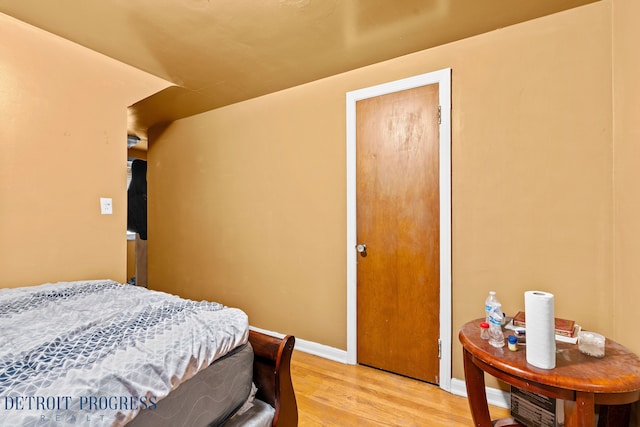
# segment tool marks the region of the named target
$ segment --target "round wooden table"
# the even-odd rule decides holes
[[[513,386],[550,397],[565,400],[565,427],[593,427],[595,422],[595,406],[601,404],[599,426],[612,426],[619,427],[628,424],[630,404],[640,399],[640,358],[616,342],[606,339],[604,358],[595,358],[580,353],[577,344],[556,342],[556,369],[541,369],[526,363],[526,346],[518,345],[518,351],[510,351],[506,345],[502,348],[492,347],[487,341],[480,338],[480,322],[485,319],[478,319],[467,323],[460,329],[459,338],[463,348],[465,379],[469,402],[475,427],[492,427],[486,399],[484,375],[485,372]],[[505,336],[512,334],[512,331],[504,330]],[[520,425],[515,422],[511,424],[503,423],[499,425]]]

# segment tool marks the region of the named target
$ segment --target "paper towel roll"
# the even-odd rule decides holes
[[[529,364],[544,369],[553,369],[556,365],[555,324],[554,313],[554,295],[549,293],[540,291],[527,291],[524,296],[525,300],[526,348],[526,359]]]

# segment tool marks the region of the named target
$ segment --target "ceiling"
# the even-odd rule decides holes
[[[146,140],[146,130],[154,124],[174,120],[368,65],[567,9],[591,3],[596,0],[267,0],[60,0],[54,1],[0,0],[1,12],[176,84],[130,107],[130,132]]]

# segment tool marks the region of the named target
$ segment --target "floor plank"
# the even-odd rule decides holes
[[[347,365],[298,351],[294,351],[291,369],[293,382],[298,405],[300,427],[327,426],[427,426],[431,427],[448,426],[468,427],[473,425],[468,404],[466,398],[450,394],[433,385],[360,365]],[[504,408],[489,407],[493,419],[508,417],[510,412]]]

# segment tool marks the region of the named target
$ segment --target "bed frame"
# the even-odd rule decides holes
[[[288,335],[281,339],[270,336],[250,329],[249,340],[254,350],[254,362],[253,381],[257,388],[256,397],[272,406],[276,410],[271,427],[295,427],[298,423],[298,415],[296,399],[291,379],[290,364],[296,337]]]

